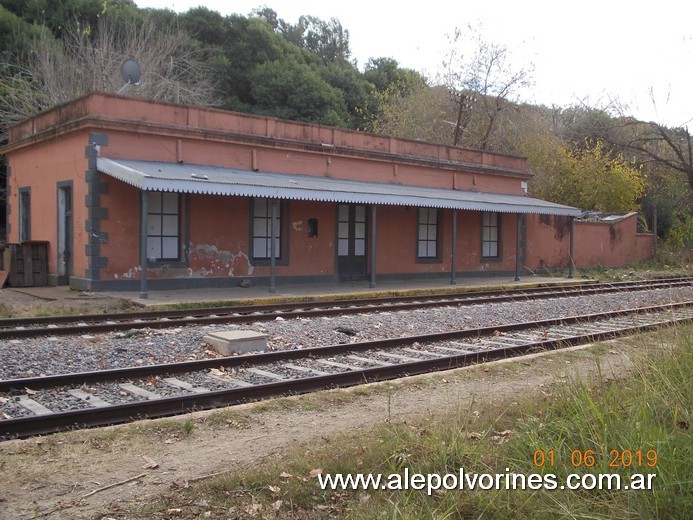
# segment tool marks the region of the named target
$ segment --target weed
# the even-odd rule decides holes
[[[183,433],[187,436],[191,435],[195,428],[195,422],[192,418],[188,418],[183,421],[183,422],[181,426]]]

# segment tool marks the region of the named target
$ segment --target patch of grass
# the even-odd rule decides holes
[[[693,503],[690,493],[691,477],[693,473],[693,437],[689,430],[693,402],[691,392],[693,385],[693,333],[691,327],[683,327],[667,341],[659,344],[659,352],[640,359],[630,380],[623,382],[613,382],[601,376],[594,381],[573,380],[559,395],[551,407],[521,421],[518,426],[518,442],[509,443],[508,461],[524,470],[532,469],[524,460],[536,450],[555,450],[556,467],[550,469],[555,472],[561,482],[569,473],[588,474],[617,473],[626,482],[634,473],[657,473],[653,492],[603,490],[576,492],[562,491],[540,494],[533,499],[532,511],[547,517],[558,507],[574,516],[591,515],[598,518],[685,518]],[[594,467],[587,467],[584,463],[587,455],[594,459]],[[657,463],[651,468],[648,453],[654,457],[656,451]]]
[[[245,471],[197,482],[185,490],[166,495],[142,509],[128,512],[128,518],[164,517],[171,508],[180,509],[175,518],[338,518],[385,518],[389,519],[448,518],[551,519],[558,518],[652,518],[687,519],[693,505],[690,489],[693,472],[693,394],[693,326],[684,326],[640,338],[644,351],[652,352],[639,359],[630,378],[613,382],[599,371],[591,381],[570,377],[568,383],[557,385],[542,401],[531,395],[504,408],[472,401],[443,416],[414,417],[405,423],[389,424],[366,431],[353,432],[296,448],[279,459]],[[458,475],[462,467],[467,474],[513,474],[527,478],[532,474],[554,475],[558,490],[515,489],[434,491],[430,495],[423,490],[321,490],[316,479],[316,474],[356,473]],[[569,474],[584,476],[613,473],[628,483],[634,474],[655,474],[653,490],[559,489]],[[544,454],[543,465],[532,456],[536,453]],[[386,392],[376,398],[389,399]],[[655,451],[658,459],[651,468]]]
[[[590,279],[601,281],[639,280],[668,277],[679,277],[690,276],[693,272],[693,262],[690,258],[690,252],[685,256],[667,251],[661,251],[656,258],[630,266],[618,267],[595,266],[590,268],[576,269],[575,278]]]
[[[213,411],[205,415],[205,417],[200,421],[211,427],[219,427],[228,428],[232,427],[238,429],[244,429],[249,427],[252,421],[249,413],[242,412],[230,407],[216,411]]]

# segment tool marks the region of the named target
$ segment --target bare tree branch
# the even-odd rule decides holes
[[[652,122],[647,123],[631,119],[621,123],[620,128],[626,135],[619,140],[615,138],[614,143],[641,154],[653,162],[660,164],[686,175],[691,189],[693,192],[693,141],[687,128],[671,128]]]
[[[499,115],[522,89],[532,84],[533,66],[516,69],[511,65],[512,59],[508,47],[484,41],[480,28],[470,27],[464,32],[457,28],[451,38],[451,48],[444,64],[448,70],[443,80],[457,105],[457,123],[454,134],[454,144],[459,145],[467,134],[464,145],[489,150],[496,127]],[[475,129],[475,139],[468,135],[473,125]]]
[[[4,140],[8,127],[46,109],[92,92],[97,91],[174,102],[203,105],[215,105],[215,93],[212,75],[196,58],[188,43],[187,35],[174,26],[158,26],[151,17],[140,23],[133,19],[118,26],[115,20],[103,15],[96,28],[83,27],[76,20],[64,28],[62,41],[56,41],[48,31],[41,31],[27,55],[18,57],[15,63],[0,65],[13,73],[0,80],[0,141]],[[130,58],[137,60],[142,70],[141,83],[124,86],[120,72],[123,61]]]

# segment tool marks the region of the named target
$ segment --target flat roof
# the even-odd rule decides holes
[[[159,191],[234,196],[260,197],[356,204],[390,205],[483,211],[571,216],[578,216],[582,213],[578,208],[557,204],[527,196],[511,195],[360,181],[303,175],[253,171],[204,165],[171,163],[97,157],[97,170],[114,178],[145,191]]]

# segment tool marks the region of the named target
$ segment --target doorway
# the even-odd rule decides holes
[[[337,225],[337,268],[340,281],[363,280],[367,277],[367,259],[366,244],[367,240],[366,231],[367,227],[366,206],[362,205],[338,204]]]
[[[57,281],[58,285],[69,285],[73,267],[73,207],[72,186],[72,182],[58,183],[57,202],[57,221],[58,225],[57,234]]]

